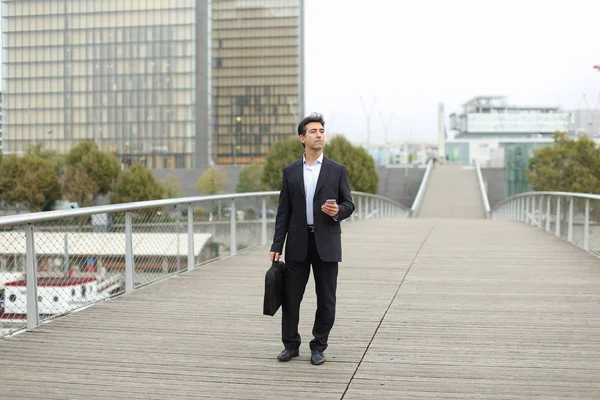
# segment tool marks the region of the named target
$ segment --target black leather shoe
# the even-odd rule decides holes
[[[323,353],[319,351],[312,351],[311,358],[311,364],[315,365],[319,365],[323,364],[326,360],[326,359]]]
[[[279,361],[289,361],[293,358],[299,356],[299,350],[297,349],[286,349],[280,353],[277,357]]]

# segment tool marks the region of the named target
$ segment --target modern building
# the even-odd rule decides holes
[[[570,133],[576,136],[585,135],[589,137],[600,137],[600,110],[584,109],[577,109],[573,111],[572,125]]]
[[[450,115],[450,121],[451,129],[455,132],[454,139],[485,139],[528,138],[551,137],[556,131],[568,132],[571,118],[570,113],[558,107],[530,106],[524,106],[510,105],[506,96],[478,96],[463,104],[463,111],[459,114],[454,113]]]
[[[529,160],[534,154],[536,150],[553,144],[552,135],[557,131],[568,132],[571,125],[571,113],[563,110],[559,107],[510,105],[505,96],[480,96],[472,99],[463,105],[461,114],[450,114],[450,123],[454,138],[446,141],[445,150],[448,162],[463,164],[470,164],[477,161],[483,168],[504,168],[505,197],[529,190],[525,174]]]
[[[3,131],[2,122],[2,118],[3,114],[2,109],[2,94],[0,91],[0,152],[4,151],[3,150],[3,143],[2,139],[3,135],[2,136]]]
[[[211,87],[212,131],[214,158],[217,164],[234,165],[263,161],[274,142],[294,134],[298,120],[304,116],[303,49],[303,18],[304,0],[212,0],[211,37],[212,50]]]
[[[3,146],[5,153],[23,154],[30,145],[42,141],[59,153],[65,153],[79,142],[93,140],[102,150],[112,152],[126,165],[141,161],[149,168],[201,168],[209,164],[208,133],[208,0],[87,0],[59,1],[37,0],[2,0],[4,124]]]

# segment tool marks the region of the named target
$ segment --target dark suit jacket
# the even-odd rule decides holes
[[[341,262],[342,258],[341,233],[340,221],[350,216],[355,209],[348,180],[346,167],[323,156],[323,161],[316,186],[313,204],[315,235],[316,246],[320,259],[326,262]],[[285,262],[301,262],[306,260],[308,249],[308,235],[306,211],[306,198],[303,173],[303,160],[299,159],[284,168],[282,185],[276,219],[274,239],[271,248],[272,252],[282,253],[283,245],[287,235],[287,240],[285,248]],[[327,199],[336,199],[339,207],[339,213],[336,220],[322,211],[321,207]]]

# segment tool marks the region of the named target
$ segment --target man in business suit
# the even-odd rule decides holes
[[[338,263],[342,261],[341,230],[340,221],[350,216],[355,208],[351,195],[346,167],[323,156],[323,150],[325,139],[324,120],[320,114],[311,114],[300,122],[298,126],[299,138],[305,149],[303,157],[284,168],[273,242],[270,251],[270,259],[278,262],[287,235],[285,250],[285,259],[287,267],[285,275],[285,285],[282,308],[282,340],[285,348],[278,356],[279,361],[288,361],[298,356],[301,340],[298,330],[300,307],[312,265],[317,297],[317,309],[312,333],[314,337],[310,343],[312,364],[319,365],[325,362],[324,352],[328,345],[328,337],[334,323],[335,316]]]

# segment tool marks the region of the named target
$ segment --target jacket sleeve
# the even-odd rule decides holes
[[[340,200],[338,205],[339,210],[336,220],[341,221],[351,216],[355,209],[355,205],[354,205],[349,184],[348,176],[347,171],[344,165],[342,171],[340,178],[339,187],[339,198]]]
[[[279,202],[276,216],[275,229],[272,246],[270,251],[282,254],[283,246],[288,229],[291,212],[291,200],[290,198],[288,181],[286,173],[286,169],[283,169],[282,186],[279,197]]]

